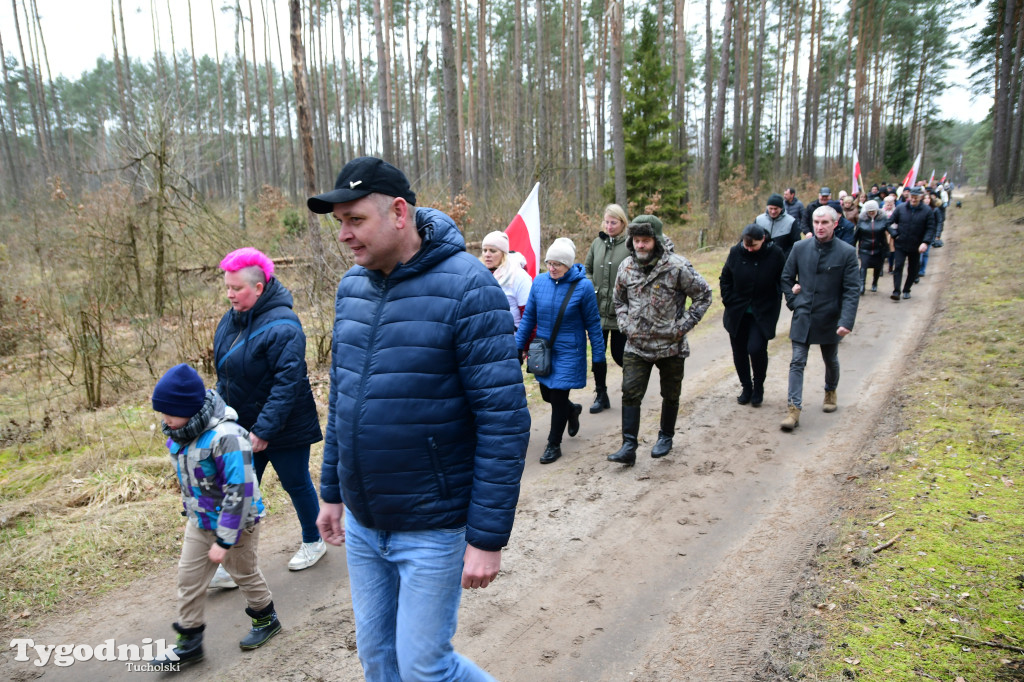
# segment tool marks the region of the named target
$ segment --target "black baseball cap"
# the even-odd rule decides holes
[[[819,195],[824,196],[829,196],[831,195],[831,191],[829,187],[822,186],[819,191]]]
[[[416,198],[404,173],[392,165],[376,157],[359,157],[346,164],[338,176],[333,190],[307,199],[307,205],[310,211],[319,214],[331,213],[335,204],[351,202],[373,193],[378,193],[394,197],[400,197],[410,204],[415,206]]]

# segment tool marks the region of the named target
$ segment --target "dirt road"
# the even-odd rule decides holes
[[[735,403],[738,388],[719,314],[705,321],[692,338],[674,451],[661,461],[648,457],[658,429],[657,379],[653,377],[641,429],[641,456],[633,469],[604,461],[620,445],[618,394],[612,394],[613,410],[595,416],[584,411],[579,437],[563,441],[563,458],[550,466],[539,465],[550,415],[537,408],[512,543],[504,553],[502,574],[490,588],[464,593],[456,647],[502,680],[538,681],[657,680],[753,680],[819,545],[828,541],[853,477],[863,474],[882,422],[896,422],[891,398],[936,309],[955,248],[955,230],[946,229],[946,248],[933,251],[927,274],[908,301],[890,301],[891,277],[883,279],[878,293],[863,295],[854,333],[842,342],[838,413],[821,413],[823,364],[813,349],[805,380],[805,407],[799,428],[790,435],[777,428],[784,414],[789,353],[786,309],[772,351],[764,406],[757,409]],[[266,526],[261,557],[285,630],[264,649],[244,654],[236,646],[248,627],[238,591],[210,595],[206,660],[180,676],[187,679],[360,680],[343,551],[336,548],[315,568],[290,575],[285,566],[297,533],[292,516],[281,511]],[[173,574],[167,570],[122,593],[101,599],[86,612],[64,615],[26,635],[41,643],[140,642],[143,637],[169,637],[174,616]],[[64,668],[13,661],[13,652],[4,653],[0,667],[3,677],[90,680],[124,678],[124,663],[91,661]],[[572,398],[589,405],[593,393],[581,389]],[[717,272],[703,273],[717,290]]]

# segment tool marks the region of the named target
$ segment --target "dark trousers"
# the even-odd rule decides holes
[[[788,404],[802,409],[802,394],[804,371],[807,361],[810,344],[792,341],[792,354],[788,382]],[[838,344],[819,344],[822,358],[825,364],[825,391],[836,390],[840,376],[840,365],[838,357]]]
[[[298,517],[302,531],[303,542],[316,542],[321,538],[316,524],[319,508],[318,498],[309,473],[310,445],[280,450],[275,450],[269,455],[264,451],[253,453],[253,461],[258,483],[262,481],[262,477],[268,463],[272,465],[281,483],[283,489],[288,493]]]
[[[551,422],[548,439],[548,445],[560,445],[572,405],[569,399],[569,389],[553,389],[539,383],[542,399],[551,405]]]
[[[866,284],[867,273],[869,268],[873,270],[872,286],[877,286],[877,285],[882,274],[882,266],[884,259],[880,260],[876,260],[877,265],[871,265],[871,259],[861,259],[861,266],[860,270],[862,282],[862,286]]]
[[[755,321],[752,314],[747,313],[743,315],[739,328],[735,334],[730,334],[730,340],[734,365],[741,385],[745,388],[752,388],[751,371],[753,371],[753,384],[763,386],[767,371],[768,363],[768,340],[762,333]]]
[[[620,367],[623,365],[623,355],[626,338],[622,333],[616,330],[610,330],[604,329],[603,334],[606,347],[610,350],[612,358]],[[595,382],[595,387],[597,391],[607,391],[607,362],[603,363],[596,363],[592,365],[592,370]]]
[[[682,378],[683,380],[685,357],[675,356],[659,359],[651,363],[635,354],[626,352],[624,356],[622,394],[622,403],[624,407],[639,407],[647,389],[652,368],[656,366],[659,370],[663,413],[678,409]]]
[[[920,254],[916,248],[909,251],[904,251],[898,247],[894,251],[895,258],[893,270],[894,292],[900,292],[902,282],[902,292],[909,293],[916,277],[918,277],[920,265]],[[907,267],[907,275],[905,283],[903,281],[904,263]]]

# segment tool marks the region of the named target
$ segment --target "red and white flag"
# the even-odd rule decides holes
[[[913,186],[916,181],[922,154],[919,153],[916,158],[912,167],[903,181],[901,189],[897,194],[902,194],[902,190]]]
[[[853,150],[853,167],[852,190],[852,195],[856,198],[860,193],[863,182],[861,175],[861,169],[857,150]]]
[[[538,198],[539,186],[539,181],[534,186],[518,213],[505,230],[509,240],[509,248],[524,255],[527,264],[526,269],[531,278],[537,277],[540,260],[540,227],[539,204]]]
[[[938,183],[943,185],[946,183],[948,172],[944,172],[944,173],[942,177]]]
[[[934,181],[935,171],[933,168],[930,178],[928,182],[928,186],[931,187]]]

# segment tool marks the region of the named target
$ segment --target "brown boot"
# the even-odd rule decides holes
[[[837,395],[835,390],[826,390],[823,407],[823,412],[829,413],[837,411]]]
[[[793,405],[789,405],[787,415],[780,424],[780,428],[785,431],[792,431],[798,426],[801,409]]]

